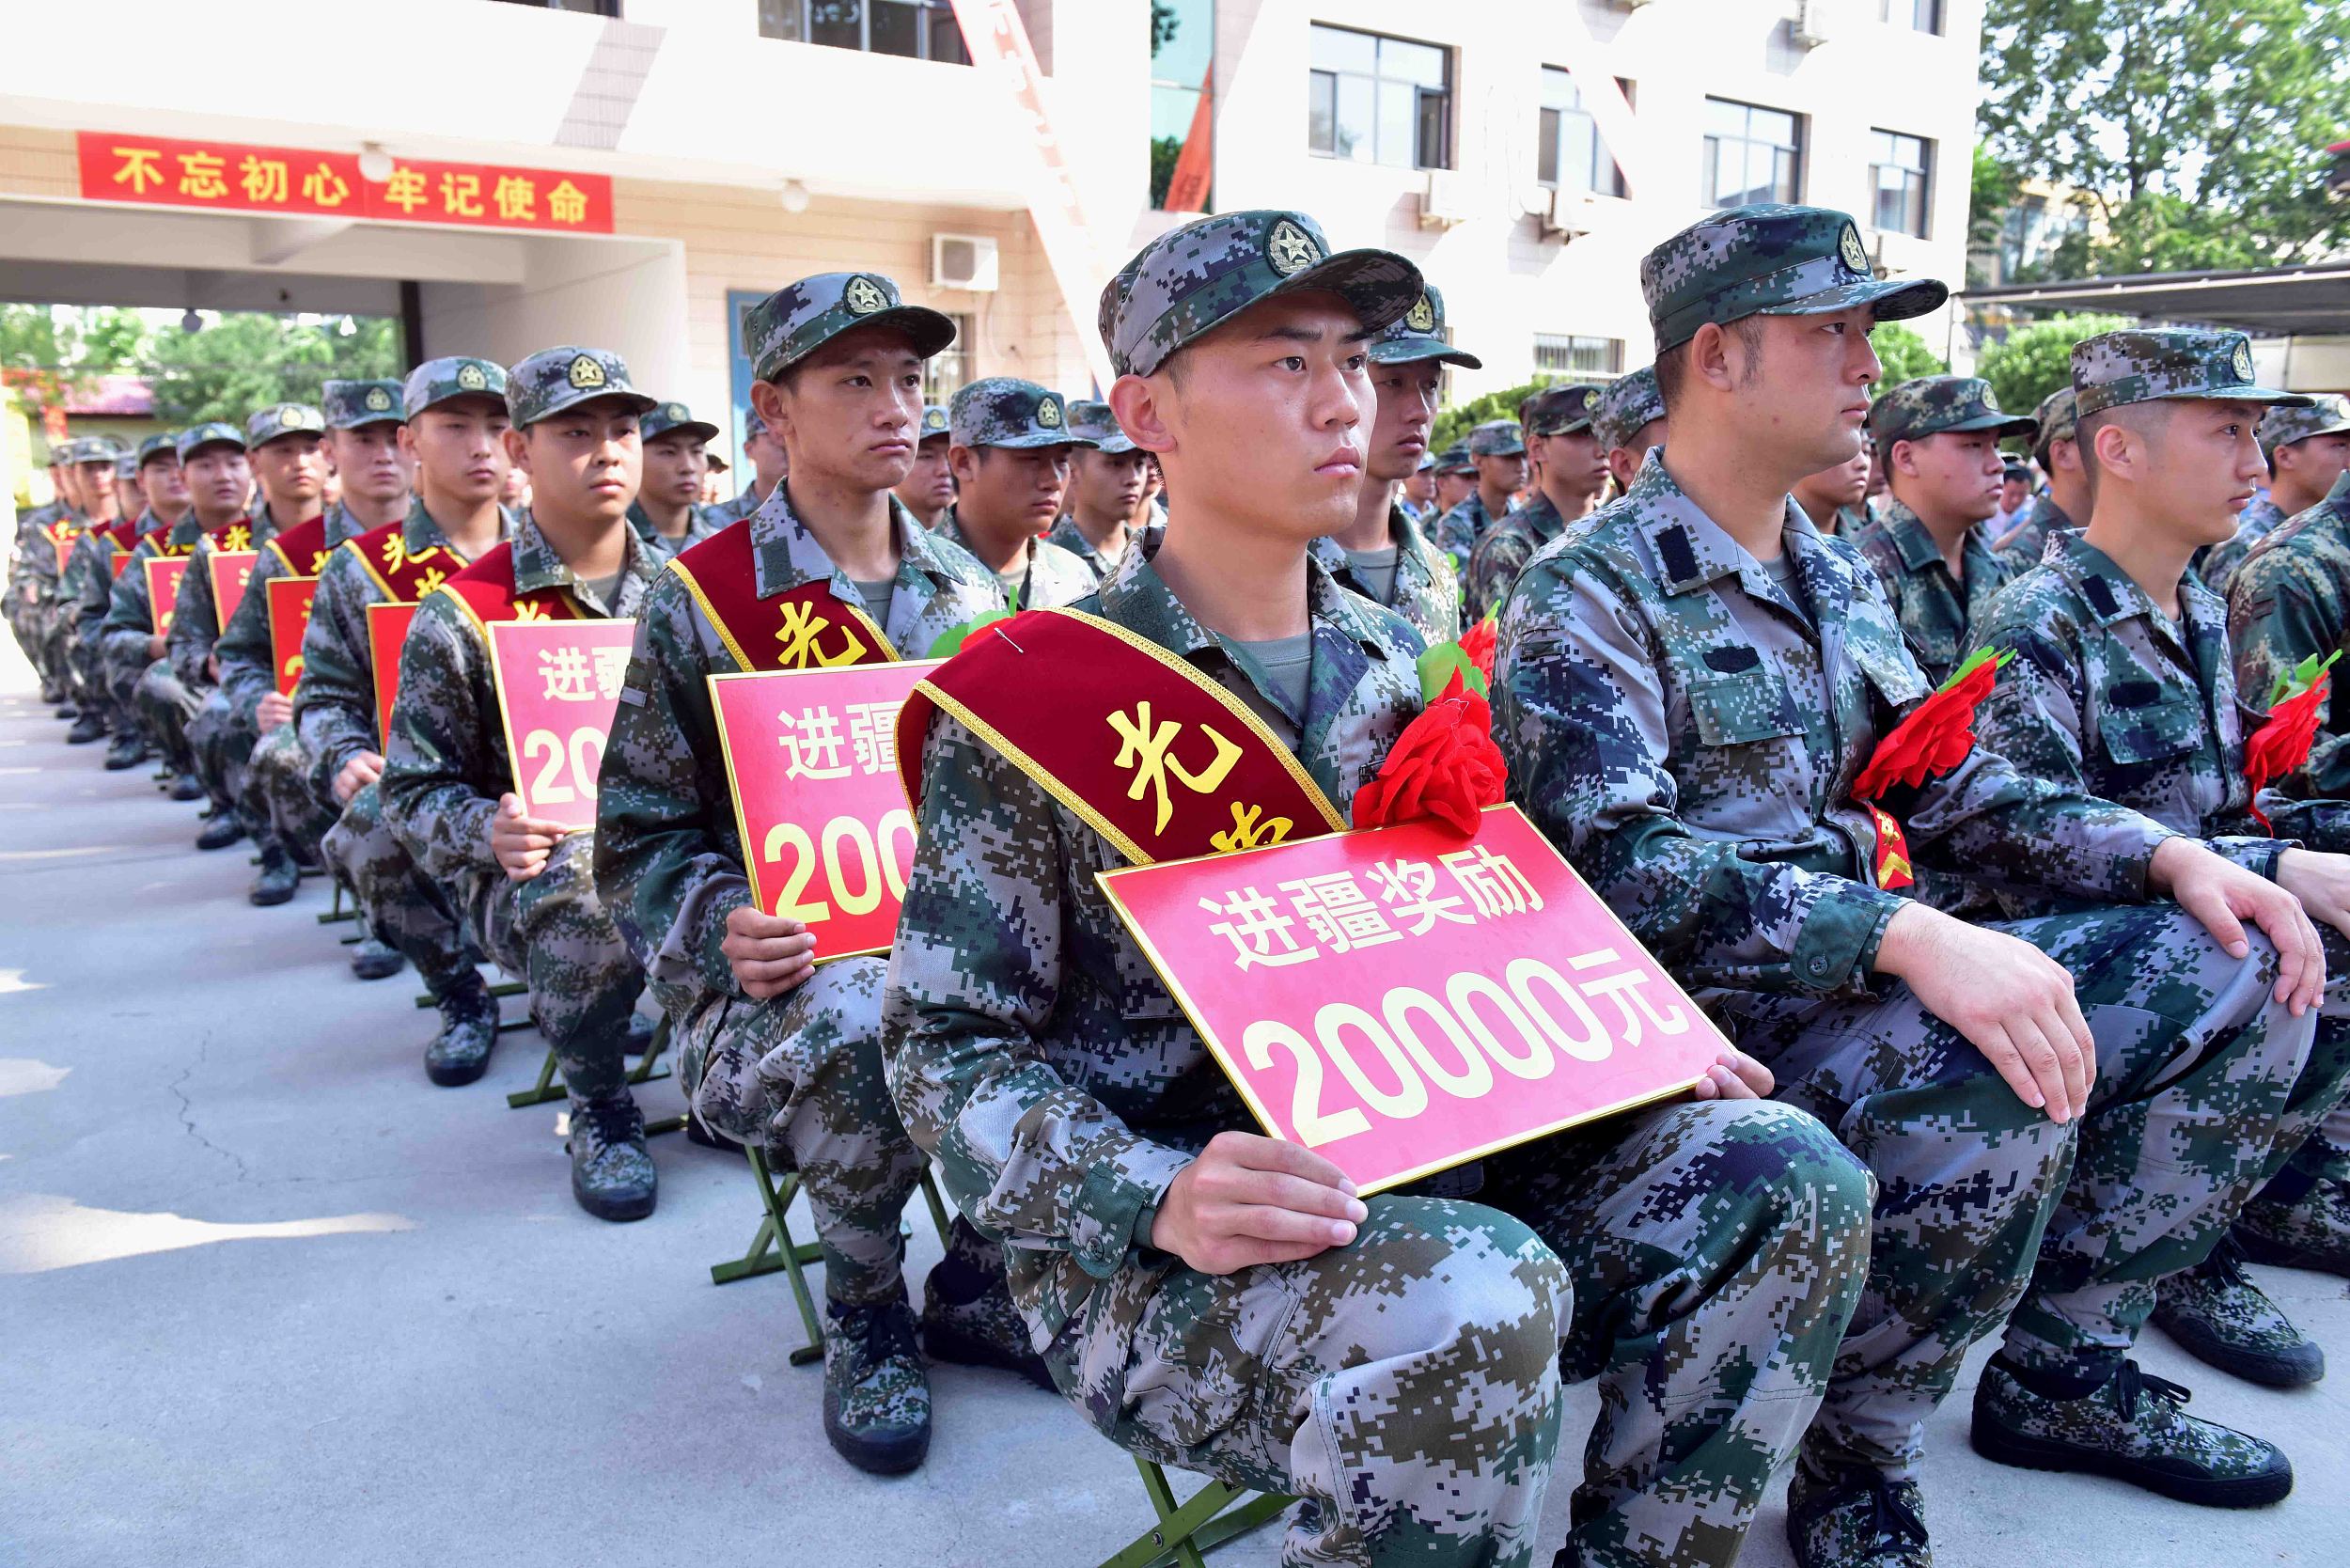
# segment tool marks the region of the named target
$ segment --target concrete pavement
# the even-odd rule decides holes
[[[932,1456],[916,1476],[883,1482],[849,1471],[822,1440],[819,1372],[786,1364],[800,1335],[780,1277],[712,1287],[706,1265],[743,1250],[758,1204],[742,1164],[671,1137],[655,1140],[662,1205],[646,1223],[605,1227],[572,1204],[554,1106],[509,1112],[503,1094],[531,1081],[542,1051],[535,1034],[509,1034],[482,1084],[446,1091],[425,1082],[414,974],[365,985],[351,979],[316,881],[284,909],[249,907],[244,850],[197,855],[194,808],[168,803],[141,771],[103,774],[100,747],[66,747],[11,641],[0,637],[0,1564],[220,1564],[706,1562],[742,1554],[817,1566],[1093,1564],[1145,1527],[1149,1510],[1129,1463],[1054,1400],[999,1374],[938,1370]],[[2332,1382],[2286,1395],[2231,1382],[2150,1333],[2144,1364],[2196,1389],[2195,1410],[2283,1443],[2299,1472],[2295,1495],[2249,1515],[2196,1510],[2106,1482],[1998,1469],[1966,1449],[1966,1382],[1935,1423],[1926,1503],[1943,1564],[2340,1564],[2350,1552],[2350,1297],[2334,1278],[2264,1269],[2262,1281],[2336,1354]],[[1596,1404],[1588,1386],[1570,1394],[1567,1465],[1550,1497],[1543,1562],[1565,1529],[1574,1463]],[[1776,1494],[1742,1560],[1762,1568],[1787,1563]],[[1277,1533],[1267,1529],[1216,1556],[1229,1568],[1274,1563]],[[909,1273],[917,1282],[938,1253],[926,1220],[917,1224]],[[650,1115],[679,1107],[674,1083],[642,1091]]]

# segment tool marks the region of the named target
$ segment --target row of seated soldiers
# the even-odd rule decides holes
[[[1712,213],[1642,262],[1658,363],[1608,387],[1549,388],[1515,431],[1480,431],[1477,459],[1536,456],[1542,496],[1471,544],[1471,604],[1499,604],[1490,698],[1421,695],[1418,656],[1464,632],[1460,570],[1398,499],[1424,460],[1444,364],[1475,364],[1410,259],[1333,248],[1304,212],[1219,213],[1152,241],[1104,289],[1098,325],[1118,377],[1099,407],[1009,379],[974,384],[944,414],[958,501],[934,531],[901,497],[930,426],[922,369],[955,330],[876,273],[824,274],[779,289],[749,317],[754,403],[789,470],[749,515],[663,554],[627,523],[659,405],[597,348],[421,365],[400,390],[416,496],[402,518],[309,548],[321,581],[289,714],[252,744],[295,753],[322,856],[443,1003],[427,1071],[443,1083],[478,1076],[494,1037],[479,960],[522,977],[569,1090],[573,1192],[606,1218],[650,1214],[656,1178],[621,1067],[640,994],[667,1019],[696,1122],[799,1171],[826,1263],[825,1433],[849,1462],[884,1473],[919,1465],[932,1426],[924,1356],[999,1366],[1049,1385],[1128,1450],[1298,1497],[1288,1561],[1529,1562],[1570,1377],[1603,1384],[1561,1563],[1729,1563],[1790,1461],[1787,1534],[1801,1563],[1912,1568],[1932,1561],[1920,1479],[1925,1424],[1978,1341],[2002,1336],[1974,1399],[1972,1442],[2002,1464],[2111,1476],[2213,1507],[2278,1502],[2293,1481],[2276,1446],[2197,1417],[2128,1353],[2156,1309],[2197,1355],[2261,1382],[2308,1382],[2323,1358],[2259,1294],[2237,1255],[2350,1273],[2350,1194],[2324,1132],[2350,1070],[2340,940],[2350,883],[2311,754],[2278,741],[2315,653],[2269,715],[2239,713],[2191,555],[2229,535],[2262,458],[2259,416],[2306,400],[2260,386],[2234,334],[2116,333],[2076,350],[2074,435],[2092,499],[2015,585],[2085,606],[2038,615],[1977,710],[1982,742],[1857,795],[1877,745],[1939,681],[1864,545],[1817,526],[1806,489],[1854,470],[1875,426],[1869,328],[1940,306],[1941,283],[1875,277],[1844,213],[1763,205]],[[1695,1090],[1366,1198],[1313,1151],[1253,1133],[1240,1099],[1096,882],[1102,870],[1203,854],[1267,787],[1332,827],[1425,721],[1489,725],[1515,801],[1719,1024],[1731,1045]],[[916,656],[1015,602],[1026,617],[940,666],[897,746],[918,829],[892,952],[828,958],[807,926],[754,903],[707,682],[712,674]],[[529,818],[513,792],[485,627],[540,615],[636,621],[588,832]],[[1042,536],[1068,447],[1151,453],[1175,498],[1170,519],[1092,563]],[[1896,388],[1881,400],[1895,504],[1984,442],[1976,392]],[[906,1298],[897,1216],[932,1161],[962,1219],[917,1319]],[[226,682],[234,621],[192,666],[142,640],[133,691],[196,722]],[[415,601],[388,730],[373,731],[362,606]],[[1557,456],[1606,416],[1627,434],[1620,499],[1563,522],[1599,467]],[[531,475],[529,515],[496,510],[498,452]],[[2311,527],[2305,515],[2247,558],[2238,589]],[[1203,767],[1178,739],[1198,723],[1231,762]],[[2069,772],[2013,725],[2073,742]]]

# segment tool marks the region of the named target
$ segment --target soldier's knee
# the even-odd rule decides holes
[[[1391,1341],[1381,1344],[1382,1327],[1366,1325],[1356,1330],[1375,1358],[1471,1346],[1480,1367],[1494,1375],[1527,1388],[1555,1373],[1559,1347],[1572,1315],[1572,1286],[1564,1264],[1530,1227],[1499,1210],[1470,1202],[1383,1196],[1365,1200],[1370,1212],[1355,1244],[1377,1275],[1389,1275],[1405,1299],[1423,1298],[1426,1309],[1382,1311],[1378,1316]]]

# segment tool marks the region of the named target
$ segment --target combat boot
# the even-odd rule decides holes
[[[571,1101],[568,1147],[571,1157],[572,1193],[580,1207],[596,1217],[614,1222],[636,1221],[652,1214],[657,1200],[657,1175],[647,1148],[644,1118],[627,1090],[623,1089],[606,1099]]]
[[[196,849],[203,851],[213,851],[230,846],[245,837],[245,828],[234,809],[218,808],[212,815],[207,824],[199,833],[195,841]]]
[[[87,745],[105,738],[109,731],[109,726],[104,716],[94,710],[81,710],[65,739],[69,745]]]
[[[860,1470],[884,1475],[905,1473],[918,1466],[926,1457],[931,1433],[931,1401],[926,1370],[916,1346],[915,1318],[901,1294],[885,1302],[854,1306],[827,1303],[824,1348],[823,1425],[828,1441],[842,1457]]]
[[[192,772],[180,771],[175,774],[167,792],[168,798],[176,802],[192,802],[204,798],[205,792],[199,779]]]
[[[2267,1388],[2292,1388],[2315,1383],[2326,1375],[2323,1349],[2306,1338],[2246,1273],[2244,1249],[2232,1233],[2224,1236],[2202,1264],[2162,1279],[2152,1321],[2199,1360]]]
[[[133,733],[116,736],[102,763],[106,771],[124,771],[138,766],[149,759],[150,751],[144,740]]]
[[[949,1227],[947,1255],[928,1275],[920,1324],[923,1349],[932,1361],[998,1369],[1015,1373],[1049,1392],[1055,1388],[1043,1362],[1031,1347],[1029,1332],[1010,1297],[999,1256],[959,1214]]]
[[[277,905],[290,901],[298,888],[300,878],[299,868],[292,856],[282,844],[271,839],[261,844],[259,868],[248,892],[249,902],[263,907]]]
[[[362,980],[376,980],[396,975],[405,966],[406,959],[399,950],[378,938],[362,920],[360,937],[350,955],[350,966],[355,978]]]
[[[2287,1203],[2258,1197],[2245,1206],[2233,1231],[2251,1261],[2268,1264],[2320,1271],[2350,1278],[2350,1182],[2331,1177],[2319,1179],[2302,1196]]]
[[[1995,1357],[1985,1368],[1973,1401],[1971,1445],[1985,1459],[2019,1467],[2104,1475],[2192,1504],[2239,1508],[2273,1504],[2291,1493],[2294,1476],[2289,1461],[2273,1444],[2185,1413],[2188,1389],[2145,1372],[2126,1358],[2102,1387],[2077,1398],[2057,1399],[2029,1389],[2001,1358]]]
[[[1799,1459],[1791,1477],[1785,1528],[1798,1568],[1932,1568],[1933,1556],[1922,1516],[1920,1492],[1915,1481],[1892,1479],[1873,1470],[1849,1471],[1825,1477],[1815,1475],[1810,1462]]]
[[[79,712],[77,706],[60,697],[47,699],[55,701],[55,717],[61,721],[77,719]]]
[[[442,1087],[458,1087],[475,1082],[484,1074],[498,1035],[498,1006],[477,973],[436,998],[442,1025],[425,1054],[426,1071],[431,1081]]]

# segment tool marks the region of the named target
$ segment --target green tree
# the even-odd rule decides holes
[[[1518,403],[1538,389],[1562,379],[1553,375],[1540,375],[1528,383],[1481,396],[1464,404],[1439,411],[1433,424],[1427,449],[1437,454],[1465,439],[1469,431],[1480,424],[1501,418],[1515,418]]]
[[[2070,382],[2070,357],[2073,347],[2083,338],[2133,324],[2126,319],[2113,315],[2056,315],[2012,330],[2003,339],[1985,348],[1978,361],[1977,373],[1990,383],[2002,409],[2029,413],[2045,396]]]
[[[0,304],[0,374],[35,409],[55,405],[90,390],[97,376],[112,372],[142,369],[149,333],[144,320],[134,311],[107,307],[86,309],[73,306]]]
[[[1883,368],[1878,386],[1888,388],[1919,377],[1948,373],[1949,366],[1932,352],[1924,339],[1915,331],[1897,321],[1877,325],[1871,331],[1871,341]]]
[[[317,322],[261,313],[230,313],[198,333],[163,332],[153,341],[150,371],[158,417],[179,426],[217,418],[241,423],[251,410],[276,401],[317,402],[326,379],[390,379],[400,372],[397,323],[390,318],[328,318]]]
[[[2350,58],[2341,46],[2350,24],[2350,0],[1989,0],[1984,28],[1980,133],[2001,171],[2038,177],[2082,193],[2102,232],[2073,236],[2047,269],[2071,275],[2282,264],[2329,254],[2350,239],[2350,206],[2328,202],[2324,187],[2325,148],[2350,129]],[[1996,222],[1997,214],[1978,208],[1977,220]]]

